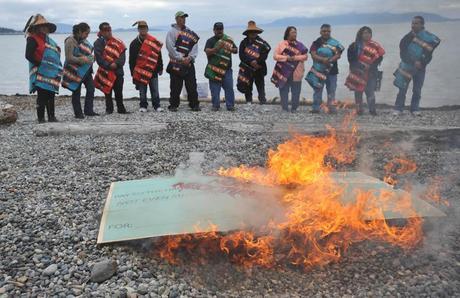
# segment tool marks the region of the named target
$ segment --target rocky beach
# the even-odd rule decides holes
[[[187,162],[190,152],[203,152],[206,160],[201,164],[203,173],[213,173],[221,167],[232,167],[240,165],[263,166],[267,160],[267,152],[290,138],[292,133],[319,134],[325,131],[325,125],[338,126],[351,109],[343,108],[335,115],[309,113],[310,107],[302,105],[296,114],[282,112],[279,105],[237,104],[235,113],[226,111],[212,112],[210,103],[202,103],[202,112],[191,112],[183,101],[177,113],[158,112],[139,113],[137,100],[126,100],[126,107],[132,114],[104,114],[104,103],[101,99],[95,100],[95,109],[101,116],[75,120],[69,97],[58,97],[56,107],[57,124],[37,124],[34,97],[27,96],[0,96],[0,102],[11,104],[17,110],[18,118],[14,124],[0,126],[0,297],[308,297],[460,297],[460,125],[460,106],[423,109],[420,118],[407,114],[396,117],[389,106],[379,106],[376,118],[367,113],[356,118],[360,139],[357,149],[357,159],[346,169],[360,171],[380,179],[384,177],[384,166],[395,157],[404,156],[417,163],[417,171],[405,178],[416,184],[428,184],[435,177],[441,177],[440,194],[449,204],[434,205],[448,215],[444,218],[427,219],[424,224],[424,239],[416,249],[407,251],[382,243],[366,241],[352,246],[339,262],[307,270],[289,265],[272,268],[243,268],[224,258],[211,258],[203,264],[185,260],[179,264],[170,264],[154,255],[155,241],[150,239],[98,246],[96,240],[103,207],[111,182],[155,177],[161,175],[173,175],[178,166]],[[116,129],[124,124],[138,124],[139,131]],[[73,124],[70,129],[56,130],[51,128],[64,127]],[[167,108],[167,101],[162,101],[162,107]],[[86,128],[76,131],[78,125]]]

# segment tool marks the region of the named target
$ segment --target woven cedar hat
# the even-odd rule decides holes
[[[250,32],[254,32],[259,33],[259,34],[263,32],[263,29],[257,27],[255,21],[250,21],[249,20],[247,29],[243,32],[243,35],[247,35]]]
[[[41,14],[37,14],[35,15],[30,17],[23,31],[24,32],[29,32],[34,28],[38,26],[48,26],[50,33],[54,33],[55,32],[57,28],[55,24],[48,22]]]

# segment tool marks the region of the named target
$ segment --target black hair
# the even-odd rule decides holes
[[[322,24],[320,28],[321,29],[327,28],[331,28],[331,25],[329,24]]]
[[[355,42],[358,43],[362,41],[362,36],[365,31],[369,31],[372,36],[372,30],[371,28],[367,26],[364,26],[360,28],[357,33],[356,37]]]
[[[425,20],[423,16],[417,15],[419,16],[416,16],[412,19],[416,19],[421,20],[419,21],[423,24],[421,25],[425,25]]]
[[[294,29],[295,30],[297,31],[297,28],[293,26],[288,26],[285,31],[284,36],[284,40],[288,40],[289,35],[290,31]]]
[[[90,30],[90,26],[86,23],[82,22],[82,23],[77,24],[73,26],[72,31],[74,36],[78,36],[77,35]]]
[[[111,25],[107,22],[102,22],[99,26],[99,30],[101,31],[104,27],[109,26]]]

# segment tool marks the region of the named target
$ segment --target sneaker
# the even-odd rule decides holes
[[[201,111],[201,108],[198,106],[191,108],[191,111],[197,112]]]
[[[173,107],[169,106],[168,109],[170,112],[177,112],[178,110],[178,108],[177,107]]]
[[[56,117],[52,117],[48,119],[48,122],[59,122],[57,118]]]
[[[139,109],[139,112],[144,113],[146,113],[148,111],[147,108],[143,108],[143,107]]]
[[[227,110],[228,111],[234,112],[236,110],[235,107],[228,107]]]
[[[265,99],[261,100],[259,100],[259,104],[262,105],[266,104],[267,102],[267,100]]]
[[[414,116],[420,116],[418,117],[422,116],[422,113],[420,111],[414,111],[410,113]]]
[[[403,115],[403,111],[395,110],[394,110],[392,114],[394,116],[399,116]]]
[[[83,114],[78,114],[80,115],[76,115],[75,118],[78,119],[84,119],[85,118]]]
[[[218,107],[212,107],[212,111],[215,112],[219,111],[220,108]]]
[[[93,111],[94,112],[86,113],[84,114],[87,116],[101,116],[99,114]]]
[[[163,112],[164,111],[163,108],[159,107],[155,109],[153,109],[157,112]]]

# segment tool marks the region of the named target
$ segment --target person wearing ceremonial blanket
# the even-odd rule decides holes
[[[194,65],[198,52],[198,44],[199,36],[185,25],[188,15],[182,11],[178,11],[175,15],[176,23],[171,25],[171,28],[166,37],[166,46],[170,60],[166,69],[170,76],[170,103],[168,110],[172,112],[176,112],[180,104],[180,96],[184,83],[187,93],[189,105],[192,111],[200,111],[197,88],[195,67]]]
[[[37,91],[37,117],[39,123],[45,123],[45,108],[47,112],[49,122],[57,122],[55,115],[55,94],[58,93],[62,74],[62,65],[60,59],[60,49],[57,45],[54,40],[48,36],[56,31],[56,25],[48,22],[42,15],[38,14],[30,17],[24,29],[27,39],[25,57],[29,62],[29,90],[31,94]]]
[[[292,26],[288,26],[285,32],[283,41],[279,43],[274,52],[274,60],[277,61],[273,73],[271,80],[280,91],[281,104],[283,111],[289,111],[288,100],[289,90],[291,90],[292,97],[291,108],[291,112],[295,113],[299,105],[299,101],[301,89],[301,85],[305,70],[304,62],[308,59],[308,49],[301,42],[297,40],[297,29]]]
[[[65,39],[65,54],[66,60],[64,64],[64,68],[62,86],[72,91],[72,104],[75,116],[78,119],[84,119],[83,112],[81,106],[81,89],[82,85],[85,85],[86,91],[84,107],[84,114],[87,116],[98,116],[99,114],[95,113],[93,109],[94,94],[95,90],[92,74],[93,70],[92,66],[94,61],[93,50],[93,45],[86,40],[90,32],[90,26],[86,23],[80,23],[73,26],[73,34]]]
[[[140,97],[140,112],[147,112],[148,103],[147,100],[147,89],[149,87],[152,101],[152,105],[155,111],[161,112],[159,91],[158,82],[158,76],[162,74],[163,70],[163,64],[161,50],[163,43],[148,33],[148,24],[144,21],[137,21],[133,26],[137,25],[139,34],[130,44],[129,55],[129,63],[131,74],[133,78],[133,82],[139,91]]]
[[[404,36],[400,42],[400,52],[401,62],[398,69],[394,73],[395,79],[394,84],[399,90],[396,100],[394,114],[399,115],[403,113],[405,103],[406,95],[410,81],[413,80],[413,93],[410,108],[410,112],[414,115],[420,115],[419,107],[421,96],[421,92],[424,82],[426,70],[426,66],[431,62],[434,49],[440,44],[440,39],[435,35],[425,30],[425,22],[424,18],[420,16],[415,16],[412,21],[412,30]]]
[[[242,33],[247,37],[239,44],[239,55],[241,62],[239,66],[239,71],[237,85],[237,89],[245,95],[246,103],[251,104],[253,97],[252,99],[253,83],[257,86],[259,104],[266,104],[265,83],[264,79],[267,74],[267,68],[266,61],[271,48],[269,44],[258,35],[264,31],[257,27],[255,21],[249,21],[247,29]]]
[[[106,114],[112,114],[114,110],[112,92],[114,93],[117,107],[117,112],[121,114],[128,114],[128,113],[123,103],[123,94],[124,72],[123,67],[126,61],[126,46],[121,40],[112,36],[112,30],[110,24],[106,22],[104,22],[99,25],[98,39],[94,42],[94,49],[96,61],[99,66],[98,70],[94,78],[95,87],[103,92],[105,96],[106,108]]]
[[[233,41],[233,39],[224,33],[224,25],[220,22],[214,23],[214,36],[208,39],[205,46],[205,52],[208,59],[208,63],[205,72],[205,77],[209,79],[209,85],[212,99],[213,111],[218,111],[220,107],[220,94],[221,88],[224,89],[226,106],[227,110],[234,111],[234,103],[235,97],[233,87],[232,55],[237,53],[238,49]]]
[[[350,73],[347,78],[345,84],[350,90],[354,91],[355,95],[355,101],[358,115],[363,115],[363,92],[365,92],[369,111],[371,115],[376,115],[375,98],[375,94],[378,77],[378,65],[382,62],[385,51],[381,45],[372,40],[372,32],[371,28],[365,26],[360,28],[357,34],[356,39],[348,48],[348,60],[350,64]]]
[[[312,113],[319,113],[322,102],[322,96],[324,85],[326,85],[327,95],[327,111],[330,113],[337,113],[334,105],[337,85],[337,81],[338,69],[337,60],[340,59],[344,48],[337,40],[331,37],[331,26],[328,24],[322,24],[320,31],[320,37],[311,44],[310,51],[313,61],[313,66],[307,75],[306,80],[312,87],[314,89]]]

